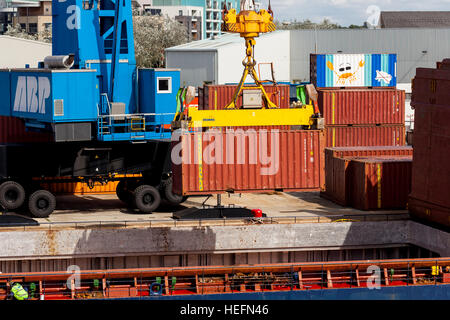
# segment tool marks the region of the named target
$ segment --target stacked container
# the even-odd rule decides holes
[[[430,69],[418,68],[413,83],[412,105],[415,109],[414,156],[412,179],[412,190],[409,202],[409,208],[412,215],[450,228],[450,96],[450,60],[446,59],[438,65],[438,69]]]
[[[397,208],[405,208],[407,196],[411,187],[411,166],[413,151],[412,147],[388,147],[342,147],[325,149],[325,190],[320,195],[343,206],[352,206],[363,210]]]
[[[392,54],[381,55],[377,54],[370,55],[364,54],[336,54],[332,55],[311,55],[311,81],[318,89],[319,108],[324,119],[326,131],[326,147],[369,146],[401,146],[405,144],[405,129],[404,125],[405,107],[405,92],[396,89],[396,55]]]

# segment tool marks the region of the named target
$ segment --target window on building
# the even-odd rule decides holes
[[[183,11],[181,10],[179,10],[179,16],[183,16]]]
[[[45,29],[50,31],[52,28],[52,23],[44,23],[44,27]]]
[[[27,32],[32,33],[37,33],[38,29],[37,31],[37,23],[30,23],[29,26],[29,31]]]
[[[172,93],[172,78],[170,77],[158,77],[157,80],[157,93]]]
[[[26,24],[22,23],[21,22],[20,27],[21,29],[25,31],[26,29]]]

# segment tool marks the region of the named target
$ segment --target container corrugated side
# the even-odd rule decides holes
[[[397,156],[413,156],[413,148],[410,146],[372,146],[368,147],[364,146],[362,147],[343,147],[325,148],[325,163],[333,158],[354,157],[374,157]]]
[[[326,125],[347,125],[351,124],[358,125],[395,124],[403,124],[405,119],[405,92],[401,90],[391,89],[347,89],[343,90],[319,89],[318,104]]]
[[[182,163],[173,163],[174,193],[187,195],[232,192],[300,191],[319,191],[323,182],[321,175],[324,163],[323,144],[324,139],[323,132],[310,130],[294,131],[278,131],[278,138],[266,133],[265,139],[262,131],[254,131],[253,136],[246,132],[228,138],[223,132],[189,133],[182,133],[180,146],[177,142],[173,142],[173,148],[181,146]],[[213,140],[226,145],[229,138],[229,145],[223,148],[217,147],[216,151],[211,147]],[[210,154],[223,161],[212,161]],[[238,140],[245,141],[245,145]],[[270,157],[263,157],[264,153]],[[249,143],[251,137],[253,143]]]
[[[412,190],[411,197],[443,207],[450,208],[450,112],[450,106],[445,106],[421,104],[415,104],[415,111],[417,115],[417,119],[416,130],[414,134],[414,157]]]
[[[444,105],[448,105],[450,100],[450,70],[446,70],[425,68],[417,68],[415,77],[412,82],[413,86],[412,97],[412,104],[417,103]]]
[[[404,146],[406,143],[405,125],[393,125],[389,126],[385,126],[328,126],[325,128],[326,134],[326,147],[339,147],[362,146]]]
[[[374,158],[397,157],[413,157],[413,148],[409,146],[398,147],[386,146],[376,146],[374,147],[347,147],[325,148],[325,186],[321,193],[323,197],[331,200],[338,204],[345,206],[349,205],[348,198],[348,193],[352,168],[350,160],[355,158],[366,157]]]
[[[414,197],[409,197],[408,206],[409,211],[411,215],[416,217],[422,220],[425,220],[441,226],[450,227],[450,208],[446,207],[439,206],[435,204],[425,201],[413,198]]]
[[[351,159],[338,158],[334,158],[330,161],[326,156],[325,173],[325,191],[321,191],[321,196],[330,200],[342,206],[348,206],[348,195],[350,178],[351,168],[348,166],[351,165]]]
[[[205,85],[199,92],[199,110],[223,110],[228,103],[230,103],[237,88],[237,85]],[[263,85],[271,101],[281,108],[289,108],[290,104],[290,89],[289,85],[279,85],[275,86],[271,85]],[[237,99],[238,106],[242,106],[242,95]]]
[[[397,83],[397,54],[311,54],[310,59],[310,81],[318,88],[343,87],[396,87]]]
[[[411,187],[412,157],[406,159],[364,159],[352,160],[352,175],[351,186],[349,194],[349,201],[353,207],[362,210],[391,209],[406,209]]]

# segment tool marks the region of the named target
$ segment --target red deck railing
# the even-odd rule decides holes
[[[81,271],[77,273],[61,272],[0,274],[0,299],[10,299],[10,282],[19,282],[28,290],[30,299],[60,300],[65,299],[88,299],[133,298],[155,295],[196,295],[251,292],[266,292],[296,290],[318,290],[348,288],[405,286],[450,284],[450,258],[435,258],[431,259],[354,261],[336,262],[256,265],[196,267],[133,269]]]

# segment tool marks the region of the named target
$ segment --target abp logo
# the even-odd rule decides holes
[[[25,76],[19,76],[17,80],[16,91],[14,103],[13,111],[20,112],[25,112],[45,114],[45,101],[49,98],[51,91],[49,78],[45,77]]]

